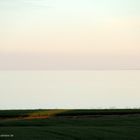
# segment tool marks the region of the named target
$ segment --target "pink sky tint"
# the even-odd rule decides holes
[[[126,54],[124,58],[124,55],[120,55],[102,54],[92,54],[94,53],[88,54],[81,54],[77,55],[76,53],[74,54],[60,54],[34,53],[10,53],[8,54],[0,54],[0,70],[109,70],[107,69],[113,70],[117,70],[128,69],[132,70],[136,69],[140,69],[140,63],[139,65],[140,59],[139,54]]]

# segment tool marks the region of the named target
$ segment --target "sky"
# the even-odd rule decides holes
[[[140,0],[0,0],[0,70],[87,70],[110,69],[140,69],[140,19]]]

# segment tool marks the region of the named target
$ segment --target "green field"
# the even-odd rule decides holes
[[[0,139],[17,140],[140,140],[140,109],[110,109],[106,110],[0,110]]]

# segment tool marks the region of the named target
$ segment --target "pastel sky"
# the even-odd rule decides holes
[[[0,0],[0,70],[76,70],[112,69],[140,69],[140,4],[140,0]]]

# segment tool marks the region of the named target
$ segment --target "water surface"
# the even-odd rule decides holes
[[[140,70],[122,70],[120,71],[0,71],[0,109],[5,109],[42,108],[126,108],[130,107],[132,108],[136,107],[140,107]]]

